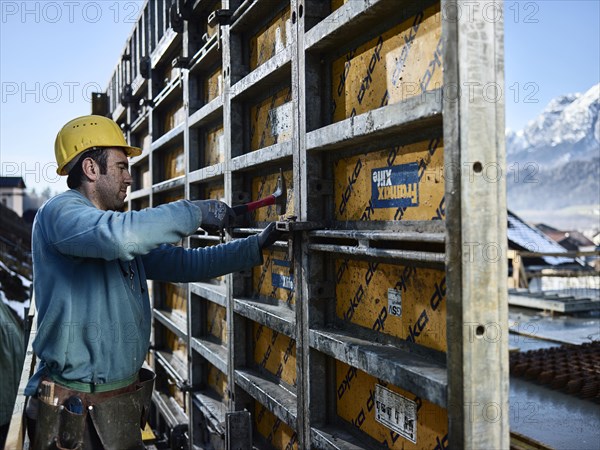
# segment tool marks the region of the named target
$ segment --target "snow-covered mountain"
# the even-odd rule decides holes
[[[596,227],[600,220],[600,83],[582,94],[570,94],[554,98],[539,116],[528,123],[524,130],[506,132],[507,168],[507,198],[509,208],[531,221],[543,221],[550,223],[562,216],[561,227],[568,229]]]
[[[507,130],[506,135],[507,157],[509,164],[517,161],[522,163],[531,162],[547,167],[556,167],[573,160],[588,160],[594,157],[600,156],[600,84],[596,84],[584,94],[570,94],[554,98],[538,117],[528,123],[523,130],[515,131]]]

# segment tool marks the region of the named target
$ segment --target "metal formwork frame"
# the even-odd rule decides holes
[[[503,177],[491,182],[481,172],[504,164],[504,106],[501,95],[490,102],[490,89],[503,89],[503,22],[484,13],[493,2],[367,0],[340,0],[337,9],[320,0],[195,0],[167,2],[148,0],[107,92],[112,116],[138,146],[147,134],[151,141],[131,164],[135,180],[141,180],[147,171],[151,186],[137,182],[128,200],[131,209],[155,205],[171,197],[202,198],[209,188],[221,188],[228,204],[242,203],[251,197],[251,176],[281,166],[293,170],[295,225],[275,249],[291,253],[296,299],[294,306],[284,305],[253,296],[251,274],[231,274],[219,282],[200,282],[187,285],[186,318],[167,310],[156,292],[152,339],[167,329],[187,347],[188,361],[173,362],[158,342],[153,342],[153,363],[168,375],[186,402],[177,406],[164,391],[155,393],[156,422],[170,429],[187,426],[188,439],[197,447],[222,448],[227,414],[246,409],[255,415],[254,404],[263,404],[275,418],[295,433],[290,445],[300,448],[352,449],[383,448],[373,437],[359,434],[337,417],[335,365],[341,363],[405,390],[448,411],[448,435],[443,438],[454,448],[508,448],[508,377],[506,267],[501,257],[506,251],[506,209]],[[334,181],[331,164],[336,157],[379,149],[437,135],[444,137],[445,220],[357,222],[348,225],[336,220],[332,204]],[[328,64],[346,50],[436,4],[441,9],[443,86],[336,122],[329,113],[332,69]],[[446,270],[447,353],[336,320],[336,294],[334,257],[350,257],[363,261]],[[248,117],[251,103],[284,86],[290,87],[291,134],[287,140],[251,151]],[[252,337],[255,323],[296,342],[295,387],[270,375],[253,361]],[[248,39],[280,8],[289,8],[291,28],[285,48],[254,69],[249,64]],[[184,176],[162,179],[162,154],[181,143],[186,170]],[[206,135],[213,126],[223,125],[222,162],[206,166]],[[225,308],[227,343],[211,336],[206,322],[207,308]],[[221,92],[206,102],[205,83],[214,67],[221,67]],[[165,132],[164,112],[179,101],[185,110],[183,121]],[[190,247],[216,244],[224,238],[200,232],[183,242]],[[208,382],[215,372],[226,379],[227,390],[217,396]],[[226,241],[258,231],[263,223],[254,223],[224,237]],[[165,81],[164,71],[180,68],[179,77]],[[255,433],[255,446],[269,448],[269,443]],[[183,27],[176,32],[170,21],[182,21]],[[217,31],[210,35],[206,24],[209,19]]]

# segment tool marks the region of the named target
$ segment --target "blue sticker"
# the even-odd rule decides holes
[[[295,290],[294,289],[293,277],[276,273],[272,273],[271,278],[271,282],[273,287],[279,288],[291,291]]]
[[[372,169],[372,194],[371,199],[373,208],[408,207],[419,206],[419,175],[418,173],[419,167],[418,163],[414,162],[406,164],[376,169]]]

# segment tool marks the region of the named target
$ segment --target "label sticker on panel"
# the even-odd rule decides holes
[[[290,274],[290,262],[276,259],[273,259],[273,263],[271,277],[271,283],[273,287],[294,291],[294,282],[293,278]]]
[[[398,394],[378,384],[375,387],[375,418],[377,421],[411,442],[416,443],[417,435],[417,404],[413,401]]]
[[[374,208],[407,207],[419,206],[419,164],[415,162],[411,163],[394,166],[375,169],[372,170],[372,183],[371,200]]]
[[[389,314],[394,316],[401,317],[402,315],[401,291],[393,288],[388,288],[388,310]]]

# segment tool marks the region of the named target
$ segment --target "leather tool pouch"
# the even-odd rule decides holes
[[[142,401],[142,413],[140,421],[140,428],[144,429],[146,425],[151,406],[151,399],[152,393],[154,386],[156,375],[153,371],[143,368],[139,371],[139,380],[140,394]]]
[[[60,422],[61,406],[56,406],[48,404],[40,400],[38,403],[38,417],[36,425],[34,442],[33,443],[33,450],[52,449],[56,449],[55,445],[58,437],[58,430]]]
[[[63,450],[81,450],[83,443],[83,437],[85,425],[86,414],[77,414],[73,413],[64,407],[60,413],[60,421],[58,437],[57,448]]]
[[[38,402],[38,419],[36,425],[35,436],[33,446],[33,450],[49,449],[72,450],[80,450],[82,447],[85,424],[86,414],[75,414],[69,411],[61,405],[56,406],[48,404],[40,400]]]
[[[141,369],[135,391],[126,393],[105,399],[100,403],[94,404],[90,412],[93,424],[104,448],[141,449],[145,448],[142,442],[140,428],[145,425],[146,418],[150,408],[152,391],[154,383],[155,375],[152,371]]]

